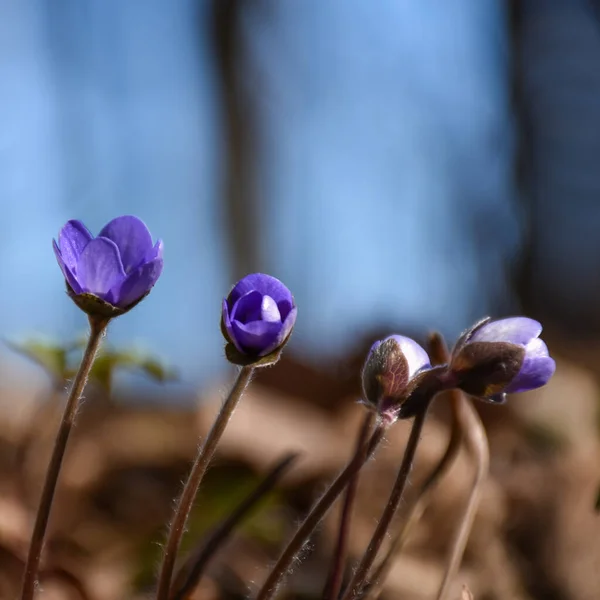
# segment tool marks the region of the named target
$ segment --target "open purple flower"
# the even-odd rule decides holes
[[[222,329],[226,338],[244,358],[232,362],[250,362],[267,356],[281,348],[290,335],[296,319],[297,311],[292,294],[284,284],[274,277],[259,272],[245,277],[236,284],[222,305]],[[228,356],[232,361],[232,355],[228,352]]]
[[[366,358],[362,374],[363,391],[366,399],[381,414],[385,414],[391,411],[395,413],[407,396],[409,389],[409,384],[417,374],[431,367],[429,357],[425,350],[416,342],[410,338],[399,335],[391,335],[373,344]]]
[[[548,347],[539,337],[542,331],[541,323],[525,317],[513,317],[494,321],[485,321],[477,325],[463,336],[454,349],[450,367],[461,383],[460,387],[465,391],[474,395],[487,398],[500,394],[524,392],[541,387],[547,383],[555,372],[556,363],[549,355]]]
[[[81,221],[69,220],[59,233],[58,243],[53,239],[53,245],[57,260],[68,285],[69,294],[82,309],[90,314],[99,313],[107,317],[117,316],[130,309],[148,294],[160,276],[163,266],[163,244],[160,239],[154,244],[149,230],[141,220],[133,216],[122,216],[110,221],[95,238]]]

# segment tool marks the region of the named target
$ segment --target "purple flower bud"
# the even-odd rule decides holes
[[[431,367],[429,358],[425,350],[412,339],[399,335],[391,335],[383,340],[375,342],[371,348],[365,362],[362,373],[363,392],[368,402],[377,409],[380,414],[396,409],[405,398],[411,379],[420,372]]]
[[[53,240],[55,255],[67,283],[69,293],[78,306],[88,314],[109,317],[118,316],[130,309],[147,295],[158,279],[163,269],[163,244],[160,239],[154,245],[150,232],[141,220],[133,216],[121,216],[108,223],[95,239],[81,221],[71,219],[60,231],[58,241]]]
[[[284,284],[274,277],[259,272],[245,277],[236,284],[226,299],[223,300],[222,313],[222,326],[223,334],[237,352],[228,345],[226,350],[229,360],[237,364],[251,364],[280,350],[288,339],[296,320],[297,311],[292,294]]]
[[[484,321],[462,336],[453,352],[450,368],[459,381],[459,386],[466,392],[479,397],[490,398],[499,394],[523,392],[539,388],[546,384],[555,372],[556,363],[549,355],[547,346],[539,337],[543,328],[539,322],[525,317],[513,317],[495,321]]]

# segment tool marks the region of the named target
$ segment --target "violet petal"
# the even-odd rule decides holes
[[[261,354],[263,356],[269,354],[282,344],[290,334],[295,324],[297,313],[297,309],[295,306],[288,315],[281,325],[281,329],[271,343],[264,348]]]
[[[53,240],[53,247],[57,261],[67,282],[75,294],[81,293],[81,287],[73,274],[65,263],[63,259],[59,248],[55,240]]]
[[[124,270],[128,273],[140,265],[145,258],[153,250],[153,244],[151,235],[147,227],[139,218],[129,215],[113,218],[101,231],[98,237],[103,237],[113,241],[119,250]]]
[[[243,353],[244,351],[236,339],[232,326],[229,309],[227,304],[227,300],[225,298],[222,305],[222,316],[223,324],[227,333],[228,340],[235,345],[238,351]]]
[[[160,238],[156,243],[147,253],[144,258],[144,262],[149,262],[157,258],[163,259],[163,250],[164,246],[163,242]]]
[[[407,361],[409,369],[409,378],[422,369],[431,367],[429,356],[425,350],[416,342],[410,338],[399,335],[392,335],[385,339],[393,338],[397,341]]]
[[[78,260],[87,244],[93,239],[92,235],[82,222],[78,220],[69,220],[62,228],[59,233],[58,243],[58,247],[65,265],[75,274]]]
[[[109,302],[113,300],[109,293],[125,279],[125,274],[117,246],[110,240],[102,237],[98,237],[90,241],[84,249],[77,263],[77,279],[83,291],[91,293]]]
[[[523,364],[519,373],[505,389],[505,393],[517,393],[536,389],[545,385],[553,375],[556,369],[556,363],[550,356],[546,345],[541,339],[537,338],[528,343],[526,347],[526,354]]]
[[[504,319],[493,321],[482,326],[473,333],[467,342],[508,342],[516,344],[524,345],[528,344],[531,340],[538,337],[542,331],[542,327],[540,323],[532,319],[525,317],[513,317]]]
[[[290,312],[294,307],[293,300],[290,295],[290,298],[282,300],[276,303],[280,314],[281,320],[284,321],[287,317]]]
[[[274,300],[270,296],[267,295],[263,296],[260,309],[261,313],[261,320],[268,322],[281,322],[281,317],[278,306]]]
[[[263,295],[269,295],[278,304],[283,301],[292,302],[292,295],[286,286],[280,281],[274,277],[261,273],[255,273],[247,276],[240,280],[231,291],[228,297],[229,306],[232,307],[237,300],[242,296],[253,290],[259,291]]]
[[[261,320],[261,312],[262,296],[260,292],[256,291],[251,291],[238,299],[231,309],[230,313],[232,321],[236,320],[242,323],[247,323]]]
[[[249,323],[242,323],[236,320],[232,320],[232,328],[234,333],[234,337],[238,342],[241,347],[243,352],[250,353],[255,353],[259,356],[264,356],[277,346],[278,335],[282,329],[282,324],[262,321],[253,321]]]
[[[163,266],[163,262],[162,258],[158,258],[146,263],[129,273],[123,281],[118,283],[111,291],[114,299],[113,301],[115,305],[124,308],[128,307],[150,291],[162,273]]]

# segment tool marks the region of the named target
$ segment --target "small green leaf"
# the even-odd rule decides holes
[[[150,378],[160,383],[177,380],[178,376],[177,371],[171,367],[169,367],[162,363],[157,358],[147,358],[139,364],[141,370]]]
[[[33,339],[20,342],[7,342],[7,345],[16,352],[30,359],[40,366],[54,379],[62,382],[66,377],[68,369],[67,364],[67,350],[58,343]]]
[[[172,368],[167,366],[159,359],[150,355],[140,352],[136,349],[115,350],[109,347],[101,350],[92,369],[91,377],[106,389],[110,391],[114,374],[116,370],[125,370],[131,372],[140,372],[156,382],[161,383],[177,380],[178,376],[177,372]]]

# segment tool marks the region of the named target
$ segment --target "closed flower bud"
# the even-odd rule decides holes
[[[297,311],[292,294],[282,282],[271,276],[259,273],[246,276],[236,284],[228,296],[223,300],[221,325],[223,334],[227,340],[226,354],[229,361],[241,365],[253,365],[257,366],[271,364],[277,360],[282,349],[291,334],[296,319]]]
[[[549,355],[547,346],[539,337],[543,327],[537,321],[524,317],[513,317],[495,321],[486,320],[480,323],[463,335],[453,351],[450,370],[460,388],[471,395],[495,401],[502,401],[504,394],[528,391],[541,387],[547,383],[554,373],[556,367],[555,362]]]
[[[411,381],[417,374],[431,366],[429,358],[424,349],[412,339],[399,335],[391,335],[383,340],[375,342],[371,348],[365,362],[362,373],[363,392],[368,403],[374,407],[380,415],[395,413],[406,397]]]
[[[105,226],[97,237],[93,236],[81,221],[70,220],[60,231],[58,241],[53,241],[54,252],[67,284],[67,291],[77,306],[92,317],[110,318],[118,316],[130,310],[148,294],[158,279],[163,270],[163,244],[159,239],[154,245],[150,232],[141,220],[133,216],[123,216],[114,219]]]

